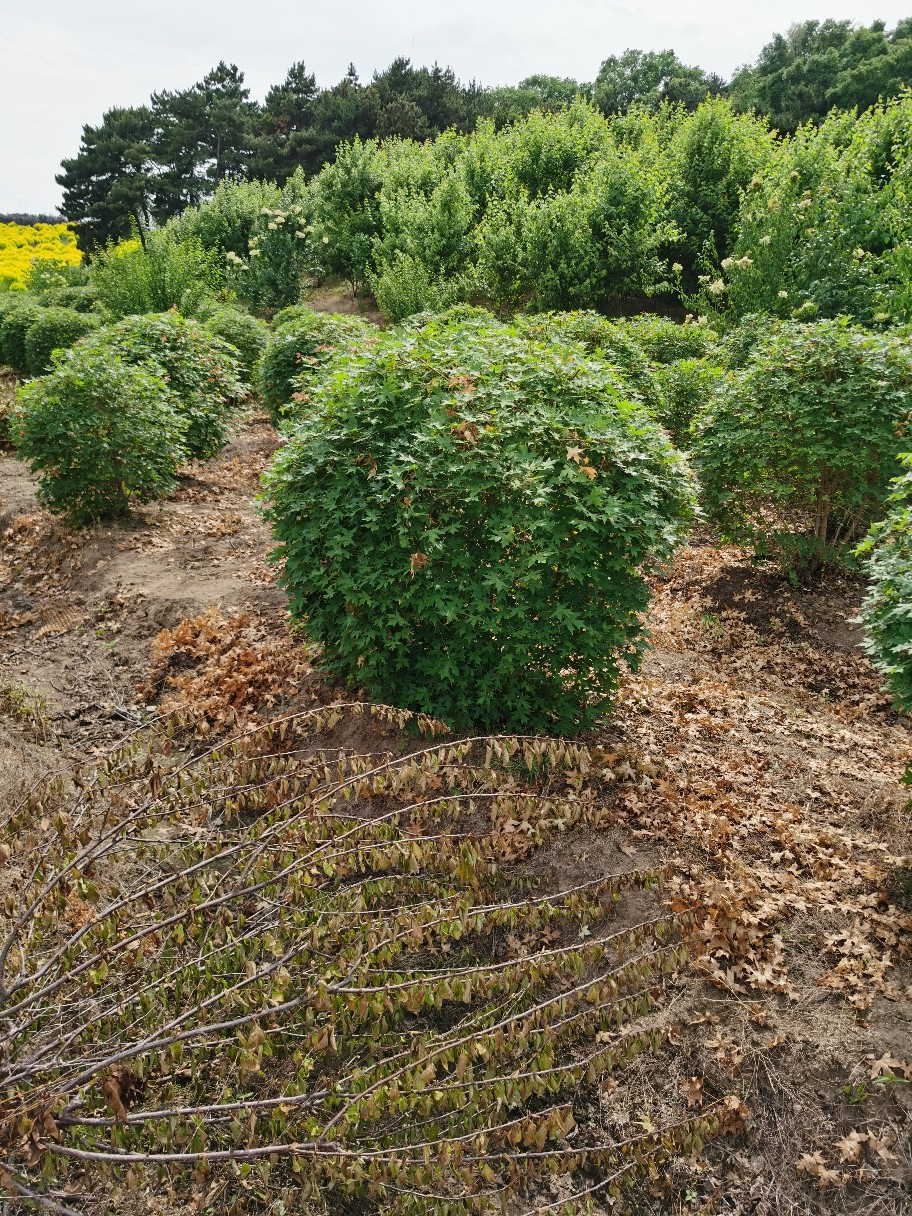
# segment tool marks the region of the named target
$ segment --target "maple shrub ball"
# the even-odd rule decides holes
[[[644,407],[630,400],[611,370],[576,344],[533,338],[477,309],[461,308],[386,332],[379,341],[343,356],[315,392],[308,411],[278,454],[266,479],[267,507],[292,613],[323,648],[328,670],[366,689],[373,698],[437,716],[455,728],[568,731],[589,722],[617,684],[620,660],[636,664],[646,642],[642,614],[649,601],[645,576],[651,564],[668,558],[686,531],[694,511],[692,480],[685,460]]]

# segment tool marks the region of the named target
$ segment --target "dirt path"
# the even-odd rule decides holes
[[[629,857],[633,864],[660,856],[676,860],[675,904],[694,914],[698,973],[678,991],[667,1015],[667,1045],[656,1058],[641,1057],[592,1114],[609,1134],[662,1116],[683,1093],[696,1109],[708,1092],[741,1092],[750,1113],[744,1134],[712,1145],[700,1160],[682,1165],[692,1179],[683,1200],[667,1180],[656,1178],[639,1211],[778,1214],[849,1212],[867,1216],[910,1211],[912,1102],[912,879],[912,819],[901,777],[912,756],[910,722],[892,713],[852,625],[862,586],[849,576],[832,576],[818,589],[792,589],[733,550],[719,550],[706,541],[692,545],[656,589],[653,648],[640,673],[625,680],[616,715],[596,740],[603,746],[633,749],[644,768],[644,779],[618,800],[615,821],[605,833],[569,836],[547,857],[548,880],[558,887],[585,880]],[[37,509],[31,476],[10,454],[0,458],[0,798],[13,799],[42,771],[100,753],[170,696],[192,704],[202,731],[216,731],[236,717],[274,712],[320,695],[307,653],[285,626],[282,596],[265,561],[270,538],[252,500],[277,438],[263,418],[242,429],[220,460],[187,471],[173,499],[143,510],[131,522],[77,533]]]

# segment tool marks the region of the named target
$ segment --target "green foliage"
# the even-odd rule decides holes
[[[684,65],[671,49],[658,52],[628,49],[620,56],[611,56],[603,62],[593,86],[594,99],[606,114],[611,114],[625,111],[632,107],[656,108],[662,101],[679,102],[693,108],[705,99],[708,93],[719,91],[723,85],[721,78],[707,73],[698,67]]]
[[[669,150],[669,213],[680,234],[673,247],[689,272],[706,249],[711,249],[717,258],[725,257],[733,246],[743,193],[754,176],[763,171],[774,154],[775,146],[773,135],[762,120],[752,115],[736,115],[728,101],[717,97],[702,104],[690,119],[678,122]]]
[[[339,277],[347,281],[354,292],[367,283],[373,240],[381,231],[378,196],[382,183],[376,145],[356,140],[339,148],[334,162],[323,169],[313,185],[313,219],[316,269],[320,273]]]
[[[433,183],[422,183],[424,165],[413,163],[416,171],[407,186],[397,186],[396,181],[401,170],[398,164],[391,166],[379,203],[383,235],[373,241],[370,282],[379,306],[390,320],[398,321],[415,312],[442,310],[467,290],[459,281],[471,259],[474,218],[472,201],[461,170],[455,167],[443,172],[437,163],[425,167]]]
[[[155,123],[149,106],[115,107],[105,112],[99,126],[84,125],[78,155],[63,160],[56,181],[62,187],[64,212],[76,228],[79,248],[89,253],[109,244],[148,230],[153,202],[154,181],[151,162]]]
[[[39,302],[35,297],[17,291],[4,298],[0,312],[0,362],[21,375],[28,375],[28,361],[25,344],[27,331],[43,311]]]
[[[909,82],[912,71],[912,21],[900,21],[891,33],[881,21],[855,28],[850,21],[829,19],[821,23],[811,20],[793,25],[784,36],[778,34],[763,49],[756,63],[742,68],[731,81],[731,98],[740,109],[753,109],[770,116],[771,124],[782,131],[793,131],[809,120],[820,120],[834,107],[865,109],[880,100],[898,94]]]
[[[580,100],[557,114],[532,113],[501,133],[485,122],[467,139],[450,134],[423,148],[396,141],[379,146],[356,142],[344,148],[313,184],[314,267],[319,273],[346,278],[356,291],[369,282],[390,319],[399,321],[412,312],[440,309],[457,300],[484,300],[501,309],[593,307],[636,290],[654,291],[664,278],[657,251],[672,231],[662,218],[662,189],[657,162],[633,148],[618,149],[609,125],[593,106]]]
[[[668,234],[661,215],[661,187],[655,163],[632,147],[616,148],[609,125],[592,108],[579,101],[563,114],[533,116],[496,138],[502,146],[491,149],[505,164],[493,178],[494,195],[486,200],[475,237],[478,252],[474,273],[476,294],[500,308],[563,309],[603,307],[618,296],[657,289],[663,278],[658,251]]]
[[[639,343],[629,335],[625,326],[609,320],[592,310],[566,313],[550,313],[527,316],[519,315],[514,322],[516,329],[537,342],[553,342],[559,345],[578,344],[594,359],[609,366],[622,389],[623,395],[635,399],[657,414],[661,411],[661,388]]]
[[[214,253],[231,288],[250,305],[260,308],[277,308],[296,302],[299,298],[302,276],[312,261],[311,233],[305,206],[309,201],[302,175],[294,174],[282,190],[270,183],[231,180],[221,182],[210,201],[190,209],[168,226],[178,242],[197,242],[206,250]]]
[[[794,27],[764,48],[757,62],[740,69],[729,87],[717,74],[683,63],[672,50],[646,51],[631,49],[605,59],[593,84],[539,73],[513,86],[486,88],[474,81],[461,85],[449,67],[418,67],[401,57],[363,84],[352,64],[338,84],[321,90],[303,61],[293,63],[282,81],[269,89],[262,107],[251,102],[242,71],[222,62],[191,87],[154,93],[146,106],[108,109],[98,126],[84,126],[78,155],[64,160],[57,180],[63,188],[64,212],[78,227],[80,248],[92,251],[136,233],[141,237],[195,208],[227,181],[243,187],[255,180],[283,185],[299,171],[310,180],[354,142],[395,139],[422,142],[457,132],[476,133],[480,123],[499,132],[534,117],[572,110],[581,101],[593,103],[617,125],[629,130],[663,111],[676,113],[672,126],[707,102],[729,112],[721,125],[707,121],[670,202],[694,218],[694,232],[685,226],[682,255],[688,263],[708,238],[714,240],[717,259],[732,251],[720,244],[743,171],[744,134],[757,120],[745,118],[738,134],[731,110],[769,116],[773,127],[792,132],[809,121],[821,122],[834,106],[861,110],[901,93],[912,78],[912,22],[904,20],[891,32],[880,22],[856,29],[848,22],[808,22]],[[351,225],[329,257],[343,266],[331,271],[363,283],[363,250]],[[246,243],[226,245],[245,258]],[[205,220],[196,233],[208,248]],[[264,193],[263,206],[278,205]]]
[[[684,359],[701,359],[713,353],[718,341],[718,334],[710,326],[697,324],[691,321],[681,324],[662,316],[651,314],[643,314],[636,317],[626,319],[619,323],[618,330],[634,341],[650,362],[660,364],[672,363]]]
[[[84,262],[79,264],[70,264],[43,258],[35,258],[25,278],[25,287],[28,292],[37,295],[42,295],[59,289],[84,288],[89,284],[89,271]]]
[[[908,295],[906,250],[912,217],[908,184],[912,177],[912,94],[858,116],[835,112],[817,127],[801,127],[794,136],[780,143],[764,168],[752,178],[743,197],[731,253],[718,262],[713,250],[704,255],[698,295],[686,299],[691,312],[719,315],[722,325],[751,313],[763,313],[783,319],[848,316],[867,326],[912,316]]]
[[[396,322],[424,312],[435,313],[446,310],[461,294],[459,283],[433,279],[426,263],[410,254],[397,251],[391,261],[384,263],[376,273],[371,275],[371,285],[378,307],[389,320]]]
[[[275,418],[287,410],[297,414],[292,404],[302,396],[306,399],[336,354],[361,345],[377,335],[377,329],[368,322],[355,316],[317,312],[302,306],[285,310],[276,317],[276,326],[263,354],[259,369],[259,386],[262,400]]]
[[[222,256],[231,252],[241,258],[247,258],[249,242],[257,227],[263,208],[277,208],[281,202],[281,190],[271,182],[249,181],[229,179],[219,182],[211,198],[204,203],[189,208],[171,222],[170,227],[181,241],[196,241],[206,250],[215,251]]]
[[[893,482],[886,517],[872,527],[867,537],[857,550],[870,580],[869,592],[862,605],[861,620],[865,630],[865,646],[875,666],[888,680],[897,708],[912,713],[912,455],[903,455],[902,462],[906,471]]]
[[[206,249],[195,239],[179,240],[176,231],[166,228],[149,234],[144,247],[129,249],[112,246],[99,252],[93,260],[91,274],[101,305],[116,319],[139,314],[164,312],[173,307],[188,316],[209,305],[224,279],[223,266],[215,253]]]
[[[642,616],[649,598],[643,570],[670,555],[692,515],[692,489],[684,461],[644,410],[624,399],[613,374],[577,346],[537,343],[486,318],[443,319],[385,334],[373,348],[340,360],[314,398],[314,410],[300,421],[267,477],[268,508],[293,613],[323,647],[330,670],[369,689],[373,696],[432,713],[460,728],[487,724],[525,730],[572,730],[591,720],[617,683],[621,658],[636,664],[645,644]]]
[[[711,408],[716,393],[721,387],[726,372],[711,359],[682,358],[658,365],[655,373],[659,385],[661,402],[656,415],[668,431],[677,446],[690,449],[695,424]]]
[[[40,477],[37,493],[39,502],[49,510],[64,514],[74,523],[86,524],[103,517],[124,515],[134,503],[143,503],[167,494],[174,486],[176,468],[183,456],[186,424],[164,380],[147,367],[128,365],[103,346],[85,341],[57,356],[50,374],[28,383],[20,391],[20,406],[13,419],[13,438],[19,454]]]
[[[908,447],[907,433],[912,402],[912,353],[903,339],[864,332],[837,320],[779,326],[758,341],[745,366],[727,377],[697,438],[696,455],[708,509],[728,538],[752,543],[761,556],[775,556],[788,568],[809,571],[843,553],[867,527],[882,505],[891,479],[897,472],[899,454]]]
[[[94,311],[98,302],[98,296],[96,290],[88,284],[83,285],[61,286],[50,289],[42,295],[42,303],[48,307],[59,307],[72,309],[78,312],[87,313]]]
[[[217,454],[225,446],[231,424],[249,390],[232,347],[194,319],[186,319],[172,311],[166,313],[132,316],[106,327],[89,341],[96,350],[108,353],[124,363],[144,367],[165,380],[185,423],[184,454],[193,459],[205,460]]]
[[[81,338],[99,328],[101,322],[97,316],[62,307],[49,307],[42,309],[26,331],[24,344],[27,370],[30,375],[40,376],[50,369],[52,351],[68,348]]]
[[[303,274],[312,267],[314,261],[312,233],[302,202],[286,201],[284,195],[293,196],[296,183],[294,178],[292,186],[286,188],[279,208],[262,210],[249,241],[246,259],[229,257],[229,263],[238,275],[237,292],[252,305],[267,308],[281,308],[295,303],[300,298]]]
[[[458,301],[486,303],[499,312],[582,309],[619,311],[618,300],[679,290],[689,312],[723,329],[752,313],[799,320],[846,315],[868,326],[912,318],[909,248],[912,216],[912,94],[858,115],[837,113],[781,142],[753,115],[739,114],[721,97],[704,99],[692,113],[671,103],[608,118],[581,96],[554,112],[532,111],[501,130],[484,118],[468,136],[451,131],[424,145],[400,139],[346,142],[334,160],[309,183],[298,173],[281,190],[252,183],[222,184],[211,203],[195,209],[167,229],[183,241],[201,240],[217,255],[225,283],[253,306],[275,308],[297,301],[303,278],[346,280],[355,294],[370,286],[387,317],[397,322],[417,311],[439,311]]]
[[[253,381],[259,360],[266,346],[269,336],[268,327],[263,321],[237,308],[222,306],[205,313],[202,320],[203,327],[211,334],[229,344],[246,380]]]
[[[788,332],[790,323],[781,321],[759,314],[747,314],[735,325],[727,329],[718,341],[718,357],[721,364],[731,370],[744,368],[751,359],[756,348],[768,340],[773,334]]]

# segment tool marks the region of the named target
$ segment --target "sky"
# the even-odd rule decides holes
[[[740,64],[753,60],[772,35],[803,19],[847,18],[866,25],[877,17],[891,26],[912,13],[912,0],[833,0],[766,0],[744,4],[731,0],[608,0],[330,0],[155,0],[144,5],[105,0],[0,0],[0,211],[54,212],[61,196],[53,179],[62,158],[77,153],[83,123],[97,124],[106,108],[142,104],[153,90],[189,87],[222,59],[239,65],[256,100],[283,78],[292,61],[303,60],[323,87],[336,83],[353,61],[363,81],[401,54],[418,64],[451,65],[459,78],[489,85],[510,84],[538,72],[592,81],[603,59],[632,47],[647,50],[674,49],[683,61],[729,77]]]

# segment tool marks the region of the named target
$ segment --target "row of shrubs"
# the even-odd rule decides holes
[[[174,489],[177,467],[189,460],[205,460],[223,450],[230,426],[251,390],[236,348],[197,322],[170,312],[131,317],[90,331],[71,347],[58,347],[51,355],[48,373],[23,384],[11,422],[11,436],[20,455],[39,476],[38,497],[41,504],[79,524],[126,513],[132,505],[162,497]]]
[[[11,292],[0,296],[0,362],[21,376],[39,376],[50,370],[52,352],[67,348],[105,324],[123,318],[101,306],[95,289],[90,286],[75,286],[44,293]],[[266,344],[268,329],[265,323],[247,312],[210,299],[197,317],[207,331],[229,343],[234,349],[235,356],[250,378]]]
[[[576,726],[614,688],[619,658],[635,663],[643,644],[644,572],[670,552],[698,511],[713,521],[724,539],[750,545],[758,557],[776,559],[792,579],[811,577],[827,561],[862,558],[874,580],[864,610],[870,652],[905,707],[912,707],[912,566],[908,527],[912,505],[912,471],[895,483],[912,440],[912,350],[903,331],[869,332],[839,320],[803,323],[753,318],[721,337],[709,327],[645,316],[614,323],[595,313],[523,315],[506,325],[485,311],[461,305],[442,315],[420,315],[365,342],[364,327],[289,309],[266,348],[261,367],[261,387],[289,437],[268,478],[269,507],[293,612],[322,644],[336,673],[367,685],[373,695],[424,709],[464,725],[508,721],[513,728]],[[891,500],[893,512],[860,543]],[[690,469],[669,441],[690,453]]]
[[[432,712],[456,724],[566,729],[588,719],[617,683],[619,662],[636,663],[645,643],[642,621],[650,566],[667,557],[702,509],[727,539],[747,543],[798,577],[856,548],[885,505],[911,439],[912,354],[902,333],[874,334],[839,321],[747,323],[721,337],[708,326],[645,316],[615,323],[595,313],[525,315],[505,324],[484,310],[460,305],[441,315],[418,315],[385,334],[358,318],[326,315],[296,305],[277,315],[266,347],[246,351],[261,396],[287,437],[267,481],[268,505],[293,613],[324,646],[332,668],[382,699]],[[248,384],[237,351],[204,326],[172,313],[127,319],[94,331],[51,358],[51,373],[23,387],[16,427],[18,450],[41,476],[41,501],[81,522],[169,492],[178,462],[217,453]],[[907,704],[912,703],[910,668],[909,473],[894,492],[893,513],[861,547],[875,580],[865,611],[872,653]]]
[[[149,293],[144,279],[168,280],[158,265],[194,267],[181,281],[189,299],[206,279],[213,288],[227,285],[252,307],[281,307],[297,300],[302,278],[347,282],[354,291],[370,290],[387,319],[397,322],[422,309],[439,311],[458,301],[483,303],[497,310],[605,308],[620,296],[674,292],[690,310],[727,324],[757,311],[786,320],[845,315],[870,326],[911,319],[908,187],[912,125],[912,96],[907,94],[862,113],[835,111],[781,139],[755,114],[737,114],[723,98],[708,99],[693,112],[667,104],[655,112],[637,109],[607,118],[581,100],[558,113],[534,112],[499,130],[483,120],[471,134],[448,131],[434,141],[384,140],[341,144],[332,162],[309,181],[299,172],[281,188],[265,181],[221,182],[212,199],[187,211],[147,239],[147,255],[135,254],[127,276],[105,255],[122,294]]]

